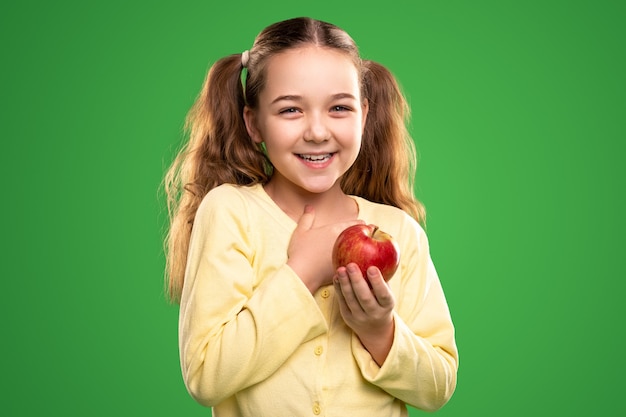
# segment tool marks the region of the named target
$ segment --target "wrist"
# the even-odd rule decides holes
[[[389,321],[383,326],[373,329],[368,329],[365,331],[355,332],[364,348],[368,351],[376,363],[381,367],[390,352],[394,340],[395,324],[392,316]]]
[[[300,268],[297,262],[293,262],[289,259],[286,264],[287,264],[303,283],[313,295],[318,289],[320,285],[317,285],[313,278],[309,276],[304,272],[305,270]]]

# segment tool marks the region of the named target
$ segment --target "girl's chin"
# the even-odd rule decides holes
[[[297,194],[307,193],[314,194],[322,194],[328,192],[332,192],[340,188],[340,179],[335,176],[303,177],[295,177],[290,179],[281,175],[278,175],[271,179],[268,185],[272,188],[292,189]]]
[[[322,194],[328,192],[334,191],[335,189],[339,187],[339,179],[333,181],[326,181],[322,182],[310,183],[301,184],[299,187],[306,191],[313,194]]]

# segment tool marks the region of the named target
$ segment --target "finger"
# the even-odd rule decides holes
[[[315,218],[315,212],[313,206],[305,205],[303,213],[299,220],[296,229],[308,230],[312,228]]]
[[[358,265],[354,263],[350,263],[346,268],[349,283],[355,303],[359,305],[361,311],[366,311],[372,307],[377,301],[372,293],[368,282],[363,275]]]
[[[367,276],[370,283],[372,289],[371,291],[379,305],[386,308],[391,307],[395,304],[393,296],[387,283],[384,279],[379,269],[375,267],[370,267],[367,271]]]
[[[350,312],[346,304],[345,298],[341,289],[341,285],[340,283],[337,275],[335,275],[333,279],[333,283],[335,291],[335,295],[338,301],[340,311],[342,315],[343,315]]]
[[[363,311],[370,313],[382,307],[386,309],[393,308],[394,304],[393,296],[379,269],[375,267],[370,267],[367,271],[367,281],[362,275],[359,268],[356,264],[351,264],[347,269],[349,274],[355,296]]]
[[[336,287],[347,308],[351,312],[358,312],[363,310],[360,304],[355,295],[350,277],[348,273],[347,267],[340,267],[337,271]]]

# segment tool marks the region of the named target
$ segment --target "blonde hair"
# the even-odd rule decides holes
[[[266,64],[269,58],[280,52],[308,44],[341,50],[352,59],[360,74],[363,98],[368,100],[369,110],[359,155],[353,165],[341,178],[341,187],[346,194],[357,195],[372,201],[399,207],[423,224],[425,212],[422,204],[413,196],[413,182],[416,166],[415,147],[407,129],[409,110],[406,100],[393,74],[381,64],[360,58],[356,44],[346,32],[334,25],[310,18],[295,18],[270,25],[258,35],[249,53],[246,65],[245,90],[242,84],[242,63],[241,54],[230,55],[215,62],[208,72],[199,96],[187,116],[185,130],[189,138],[174,160],[164,179],[170,225],[165,242],[166,258],[166,290],[171,301],[178,302],[182,291],[190,236],[197,209],[205,195],[214,187],[226,183],[242,185],[265,184],[272,177],[273,167],[263,151],[248,135],[243,118],[244,107],[257,108],[259,95],[264,86]]]

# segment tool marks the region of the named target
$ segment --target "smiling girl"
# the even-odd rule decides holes
[[[250,50],[218,60],[210,69],[201,93],[188,118],[189,140],[166,175],[171,223],[167,243],[169,296],[180,305],[179,337],[182,372],[187,389],[199,403],[211,407],[215,417],[324,415],[329,416],[407,416],[406,404],[430,411],[445,405],[455,389],[458,358],[453,327],[445,297],[429,254],[428,241],[420,224],[424,219],[422,205],[413,198],[414,149],[405,125],[406,103],[392,74],[379,64],[361,59],[352,38],[334,25],[308,18],[298,18],[276,23],[261,31]],[[388,283],[373,266],[367,272],[370,288],[356,264],[332,268],[331,249],[338,234],[348,226],[363,222],[375,224],[396,238],[401,248],[401,265]]]

